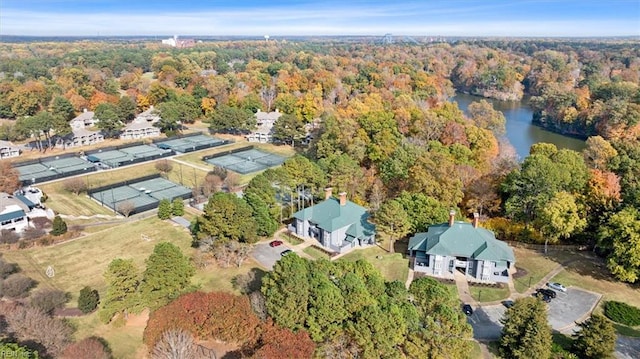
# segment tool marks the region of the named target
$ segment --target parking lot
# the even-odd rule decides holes
[[[549,323],[553,329],[563,332],[571,333],[576,321],[580,321],[586,319],[586,317],[597,303],[601,295],[576,288],[570,286],[565,293],[557,291],[557,297],[550,302],[548,306],[548,313]]]
[[[572,287],[567,289],[566,293],[557,291],[557,297],[548,304],[548,320],[553,329],[568,334],[572,334],[576,321],[584,320],[599,300],[601,295]],[[499,338],[502,327],[500,320],[503,316],[506,309],[503,305],[491,305],[474,308],[474,312],[468,319],[474,330],[474,338],[481,340],[493,340]]]
[[[286,242],[281,245],[276,247],[270,247],[268,243],[260,243],[256,244],[252,252],[251,251],[251,256],[261,265],[265,268],[271,270],[276,262],[281,258],[281,252],[287,249],[292,249],[288,247]]]

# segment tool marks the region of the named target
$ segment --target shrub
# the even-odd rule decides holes
[[[610,319],[621,324],[631,326],[635,326],[640,325],[640,308],[635,307],[622,302],[612,301],[607,301],[605,304],[604,311],[605,315]]]
[[[179,198],[175,198],[172,202],[172,215],[176,216],[180,216],[184,215],[185,211],[184,203],[183,199],[178,197]]]
[[[2,287],[2,295],[6,297],[13,298],[23,298],[27,296],[30,290],[36,283],[30,278],[20,273],[15,273],[6,278],[3,282]]]
[[[57,289],[46,288],[38,290],[31,295],[30,302],[30,306],[40,309],[45,312],[51,314],[53,313],[55,309],[63,308],[68,300],[68,296],[66,292]]]
[[[111,358],[110,350],[105,345],[101,339],[90,337],[82,340],[76,343],[74,343],[65,348],[65,349],[59,358],[64,359],[89,358],[96,359],[107,359]]]
[[[18,272],[19,271],[19,267],[14,263],[9,263],[0,257],[0,279],[2,279],[6,278],[10,275]]]
[[[15,231],[9,230],[1,230],[0,233],[0,243],[5,244],[12,244],[18,242],[18,241],[20,237]]]
[[[99,303],[99,295],[98,291],[88,286],[86,286],[80,290],[78,301],[78,308],[85,314],[89,313],[95,310]]]
[[[66,222],[59,216],[57,214],[54,218],[52,228],[51,234],[55,236],[59,236],[66,233],[67,231],[67,226]]]
[[[163,199],[159,202],[158,213],[158,218],[162,219],[163,220],[169,219],[171,216],[172,209],[171,208],[171,204],[168,199]]]

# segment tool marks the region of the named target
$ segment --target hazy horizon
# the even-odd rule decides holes
[[[266,4],[255,1],[239,1],[225,4],[197,1],[177,4],[173,1],[159,0],[152,3],[116,0],[22,0],[3,0],[0,4],[0,35],[11,36],[93,37],[98,36],[159,36],[163,34],[179,34],[193,36],[261,36],[267,34],[273,37],[284,36],[378,36],[388,33],[412,36],[521,37],[615,37],[640,35],[640,2],[636,0],[588,1],[566,0],[520,0],[512,1],[488,0],[480,2],[469,0],[437,1],[401,1],[394,3],[379,1],[359,1],[343,2],[310,0],[304,1],[274,0]]]

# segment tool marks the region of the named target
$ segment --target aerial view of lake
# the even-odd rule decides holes
[[[555,144],[559,148],[564,148],[579,151],[585,148],[585,142],[581,140],[552,132],[532,124],[533,112],[528,105],[526,100],[518,101],[502,101],[464,94],[456,94],[451,100],[457,102],[460,109],[466,112],[470,103],[484,99],[492,103],[495,109],[503,112],[506,120],[506,137],[515,150],[521,160],[528,155],[531,145],[536,143],[543,142]]]

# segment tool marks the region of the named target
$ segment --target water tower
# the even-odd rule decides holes
[[[265,42],[268,42],[270,36],[269,35],[265,35],[264,34]]]

